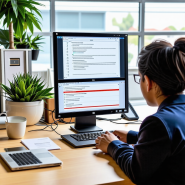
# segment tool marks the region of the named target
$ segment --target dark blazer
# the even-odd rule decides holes
[[[146,118],[141,124],[139,132],[129,131],[127,138],[128,143],[135,144],[133,147],[128,144],[118,140],[111,142],[108,147],[108,152],[113,158],[129,178],[135,183],[139,185],[185,185],[185,95],[174,95],[176,96],[171,96],[164,100],[159,107],[156,113]]]

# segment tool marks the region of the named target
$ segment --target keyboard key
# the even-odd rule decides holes
[[[30,152],[22,152],[24,153],[19,153],[9,154],[9,155],[19,166],[28,165],[34,164],[38,164],[42,163],[37,157]]]
[[[71,137],[78,141],[85,141],[92,140],[96,140],[97,137],[103,135],[101,134],[105,134],[105,132],[91,132],[89,133],[75,134],[70,135]],[[114,131],[109,131],[112,132]]]

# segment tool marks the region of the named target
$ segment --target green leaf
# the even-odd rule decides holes
[[[12,3],[13,10],[17,19],[18,16],[18,11],[17,0],[11,0],[11,5]]]
[[[25,99],[28,103],[30,100],[30,96],[26,96]]]
[[[26,83],[26,87],[29,88],[30,85],[33,85],[31,84],[30,83],[30,78],[31,77],[27,76]],[[27,90],[28,90],[28,89],[27,89]]]
[[[31,33],[33,34],[33,24],[28,15],[26,13],[25,16],[26,23]]]
[[[42,16],[40,10],[39,11],[36,7],[32,6],[32,10],[34,10],[37,15],[40,15],[38,16],[42,18]]]
[[[41,31],[42,31],[41,27],[40,26],[41,23],[40,22],[33,14],[34,13],[27,12],[27,14],[29,17],[29,18],[35,26],[37,28]],[[31,30],[30,29],[30,31],[31,31]],[[33,33],[32,32],[32,34],[33,34]]]
[[[6,18],[7,16],[7,28],[9,26],[11,21],[10,14],[10,9],[8,9],[8,12]]]
[[[10,21],[14,23],[16,22],[16,17],[13,11],[10,11]]]
[[[18,93],[19,97],[22,97],[22,93],[20,89],[18,87],[17,90],[18,88]]]
[[[21,19],[22,18],[18,17],[16,22],[15,21],[14,26],[16,23],[17,26],[16,25],[16,30],[13,31],[15,31],[15,35],[16,33],[21,39],[22,37],[23,29],[23,25],[21,21]]]
[[[18,95],[16,93],[16,100],[19,100],[20,99]]]
[[[27,23],[25,22],[24,21],[23,30],[27,30]]]
[[[25,19],[25,8],[24,7],[19,5],[18,8],[18,10],[24,19]]]
[[[4,91],[8,94],[12,94],[11,90],[10,89],[10,88],[5,85],[1,84],[0,87],[1,85],[1,89],[2,87]]]
[[[5,10],[1,10],[0,13],[0,20],[2,18],[7,10],[8,9],[3,9]]]
[[[14,95],[10,95],[10,96],[12,100],[16,100],[16,97]]]
[[[0,45],[3,45],[5,49],[8,49],[9,47],[9,31],[8,30],[4,30],[0,29]]]
[[[25,98],[21,98],[20,100],[21,102],[25,102]]]
[[[37,89],[37,91],[41,91],[44,87],[46,85],[41,85],[43,86],[39,86]]]
[[[10,84],[12,94],[15,94],[15,85],[8,80]]]
[[[25,96],[33,94],[32,93],[32,89],[30,87],[30,89],[26,91],[26,95]]]
[[[3,22],[3,26],[7,25],[8,26],[6,27],[10,26],[8,25],[7,24],[7,17],[8,16],[6,16]]]

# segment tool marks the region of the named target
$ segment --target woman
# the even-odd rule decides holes
[[[156,113],[146,118],[141,124],[139,132],[129,131],[114,131],[114,135],[108,132],[100,137],[96,138],[96,147],[106,153],[109,153],[125,173],[134,183],[144,185],[160,185],[170,185],[172,184],[185,185],[185,95],[182,93],[185,88],[185,38],[178,38],[173,47],[169,42],[162,40],[158,40],[145,47],[140,53],[138,61],[139,74],[140,78],[140,87],[147,104],[151,106],[158,106],[158,109]],[[135,144],[133,147],[128,144]]]

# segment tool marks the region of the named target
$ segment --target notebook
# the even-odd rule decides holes
[[[38,168],[54,166],[58,166],[62,165],[62,161],[61,161],[51,153],[45,149],[34,149],[32,150],[17,151],[11,152],[6,152],[0,153],[0,155],[2,158],[10,168],[13,172],[14,171],[29,169]]]
[[[21,141],[27,148],[31,150],[32,149],[37,149],[44,148],[48,150],[62,149],[57,145],[48,137],[43,137],[45,138],[40,138],[26,139],[22,139]]]

